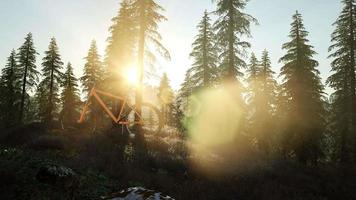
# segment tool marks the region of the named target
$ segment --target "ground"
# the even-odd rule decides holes
[[[135,145],[131,139],[114,130],[103,133],[89,134],[78,129],[73,129],[64,131],[59,129],[46,129],[42,124],[31,124],[10,129],[2,130],[0,136],[0,199],[52,199],[71,199],[71,190],[59,185],[54,186],[39,182],[36,176],[41,167],[48,165],[56,165],[68,167],[78,174],[79,184],[74,189],[74,199],[89,199],[98,200],[102,197],[129,187],[140,186],[161,192],[179,200],[200,199],[204,200],[257,199],[356,199],[356,171],[354,167],[348,166],[330,166],[323,163],[317,167],[309,167],[278,159],[266,162],[248,162],[244,164],[244,170],[237,170],[233,173],[221,175],[209,175],[205,172],[198,170],[190,160],[188,152],[180,135],[170,133],[155,135],[146,134],[147,143],[144,151],[135,153]]]

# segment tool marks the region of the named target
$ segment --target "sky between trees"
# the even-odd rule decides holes
[[[0,36],[1,40],[0,57],[0,70],[5,65],[6,59],[9,54],[9,49],[20,46],[24,35],[29,32],[33,32],[35,45],[41,57],[47,48],[49,40],[53,36],[57,38],[60,52],[64,61],[72,63],[77,77],[81,76],[86,54],[92,39],[97,41],[100,52],[103,56],[106,45],[106,39],[109,35],[108,28],[111,24],[110,19],[115,16],[119,7],[120,0],[107,0],[103,1],[95,0],[68,0],[56,1],[34,0],[30,1],[26,0],[5,0],[0,2]],[[273,69],[278,73],[281,66],[277,61],[283,54],[281,47],[286,40],[289,32],[292,14],[298,9],[303,16],[306,28],[310,33],[310,40],[315,49],[319,54],[315,57],[319,62],[323,80],[330,75],[330,62],[327,58],[327,50],[330,43],[330,35],[333,29],[332,24],[336,19],[341,9],[339,1],[329,0],[300,0],[296,1],[274,0],[251,0],[247,7],[246,12],[257,18],[260,24],[259,26],[252,26],[252,38],[248,39],[252,45],[251,50],[259,54],[266,47],[270,52]],[[185,72],[191,64],[189,56],[191,45],[197,32],[196,27],[202,16],[205,9],[209,11],[214,10],[214,4],[209,0],[160,0],[158,1],[166,10],[165,14],[169,20],[160,25],[164,45],[170,50],[172,58],[170,62],[162,61],[156,64],[161,66],[158,73],[167,72],[174,89],[178,89],[184,78]],[[160,78],[155,78],[154,82],[158,83]],[[38,59],[38,67],[42,60]],[[329,94],[331,89],[326,89]],[[16,15],[12,11],[17,10]]]

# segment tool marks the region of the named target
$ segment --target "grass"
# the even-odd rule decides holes
[[[243,164],[243,170],[237,170],[232,173],[219,176],[209,176],[194,166],[190,161],[190,155],[179,135],[160,134],[159,136],[147,135],[146,151],[139,153],[135,151],[135,144],[129,137],[113,132],[91,135],[75,130],[68,131],[54,130],[47,130],[40,124],[32,124],[27,126],[14,128],[10,130],[2,131],[0,137],[0,199],[68,199],[68,192],[63,189],[40,183],[35,179],[37,171],[43,166],[51,163],[73,169],[79,176],[80,184],[75,194],[76,199],[98,199],[111,193],[133,186],[141,186],[159,191],[169,195],[178,200],[201,199],[208,200],[219,199],[272,199],[276,200],[283,199],[356,199],[356,182],[354,178],[356,174],[355,168],[350,166],[330,166],[324,165],[313,168],[277,159],[267,162],[254,159]]]

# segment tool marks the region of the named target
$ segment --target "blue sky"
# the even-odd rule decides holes
[[[25,35],[29,32],[33,32],[35,45],[39,53],[38,60],[39,68],[44,53],[47,48],[51,37],[56,37],[64,63],[70,61],[75,68],[75,74],[80,77],[86,54],[92,39],[97,41],[101,54],[104,54],[111,18],[116,15],[121,0],[62,0],[58,1],[50,0],[0,0],[0,6],[0,45],[0,69],[4,66],[7,58],[13,48],[17,49],[23,42]],[[282,65],[277,61],[284,53],[281,48],[282,44],[288,41],[288,34],[290,29],[291,17],[297,9],[303,15],[306,28],[310,33],[309,39],[319,54],[315,57],[320,63],[320,69],[324,80],[329,74],[331,61],[327,59],[328,53],[327,49],[330,44],[330,35],[333,30],[332,24],[336,19],[341,9],[340,0],[251,0],[245,11],[259,20],[259,25],[252,27],[252,38],[247,39],[252,43],[252,49],[259,57],[262,50],[266,49],[270,51],[273,67],[277,73]],[[160,72],[168,72],[174,88],[178,89],[180,84],[183,80],[186,69],[190,66],[191,62],[189,55],[196,31],[195,27],[200,20],[205,9],[212,11],[215,6],[210,0],[157,0],[166,10],[164,14],[169,18],[167,22],[162,23],[160,27],[163,38],[163,42],[170,51],[173,59],[169,62],[161,61],[158,66]]]

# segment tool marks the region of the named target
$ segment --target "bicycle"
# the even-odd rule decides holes
[[[151,104],[146,102],[142,103],[142,111],[140,115],[136,110],[136,106],[130,105],[128,100],[128,96],[123,97],[114,95],[97,89],[94,87],[89,94],[88,100],[86,102],[81,113],[78,123],[84,123],[86,115],[92,102],[92,97],[98,102],[100,106],[105,112],[112,120],[114,124],[118,124],[125,128],[130,134],[134,134],[136,126],[140,125],[144,131],[153,133],[157,133],[161,131],[163,124],[161,114],[159,110],[155,106]],[[100,96],[107,97],[121,102],[121,107],[117,116],[111,111]],[[94,132],[96,128],[96,124],[92,124],[94,127]]]

